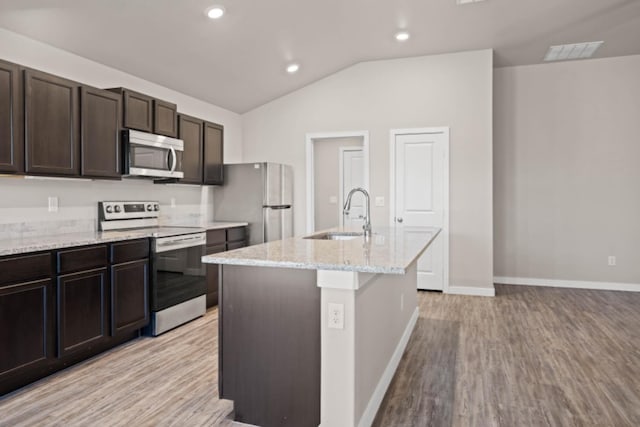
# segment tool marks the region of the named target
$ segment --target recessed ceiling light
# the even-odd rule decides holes
[[[217,19],[221,18],[224,14],[225,10],[223,6],[216,5],[209,8],[206,11],[207,16],[211,19]]]
[[[603,43],[603,41],[598,41],[596,42],[589,42],[573,44],[551,46],[547,52],[544,59],[546,61],[555,61],[590,58]]]
[[[485,1],[483,0],[458,0],[456,1],[458,5],[461,5],[473,3]]]
[[[291,63],[293,64],[288,65],[286,69],[287,72],[291,74],[296,73],[299,69],[299,64],[295,63]]]
[[[404,31],[401,31],[395,34],[395,36],[396,40],[401,41],[405,41],[409,39],[410,38],[410,34],[408,32]]]

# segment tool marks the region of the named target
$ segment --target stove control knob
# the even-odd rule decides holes
[[[149,211],[153,211],[153,206],[151,204],[147,204],[149,205],[146,205],[146,210]]]
[[[113,211],[113,206],[111,205],[107,205],[105,210],[106,210],[107,213],[112,213]]]
[[[121,211],[121,207],[119,205],[115,205],[114,209],[116,213],[120,213]]]
[[[159,211],[159,204],[155,203],[157,204],[154,204],[154,209],[155,211]]]

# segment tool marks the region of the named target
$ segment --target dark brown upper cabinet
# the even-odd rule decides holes
[[[149,133],[153,132],[153,98],[149,96],[124,88],[112,88],[111,91],[122,95],[123,109],[123,126],[129,129],[133,129]]]
[[[204,178],[203,183],[207,185],[223,185],[224,181],[223,176],[223,149],[224,133],[223,126],[208,122],[204,122]]]
[[[177,137],[178,133],[177,114],[177,105],[137,92],[124,88],[112,88],[108,90],[122,95],[123,107],[123,126],[128,129],[131,129],[173,137]]]
[[[154,133],[157,134],[176,138],[178,134],[178,122],[177,105],[162,100],[154,99]]]
[[[203,145],[204,121],[187,115],[180,114],[178,120],[179,138],[184,141],[184,150],[182,160],[182,167],[184,174],[184,178],[180,180],[181,183],[202,184],[203,180]]]
[[[22,100],[22,78],[19,66],[8,62],[0,61],[0,172],[7,173],[20,173],[24,172],[24,150]]]
[[[79,83],[38,71],[32,70],[24,70],[24,95],[26,170],[27,174],[35,174],[69,176],[78,176],[80,172],[79,115],[78,91]]]
[[[80,93],[81,115],[81,174],[84,176],[100,178],[121,178],[121,111],[122,97],[118,94],[109,91],[83,86]]]

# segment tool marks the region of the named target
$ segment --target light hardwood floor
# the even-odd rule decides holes
[[[456,296],[419,292],[420,319],[374,424],[379,427],[432,426],[640,426],[640,294],[498,285],[496,298]],[[212,310],[204,317],[158,338],[141,338],[66,370],[0,399],[0,426],[231,426],[232,403],[217,398],[217,310]]]

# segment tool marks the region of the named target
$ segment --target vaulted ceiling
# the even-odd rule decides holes
[[[489,0],[457,6],[456,0],[53,0],[1,0],[0,5],[0,26],[234,111],[241,113],[361,61],[444,53],[486,48],[494,48],[496,67],[540,63],[550,45],[605,40],[595,57],[640,54],[640,0]],[[208,20],[204,10],[215,4],[224,5],[226,15],[218,20]],[[406,42],[397,42],[393,35],[400,29],[406,29],[412,37]],[[300,63],[300,71],[290,75],[284,70],[290,62]]]

